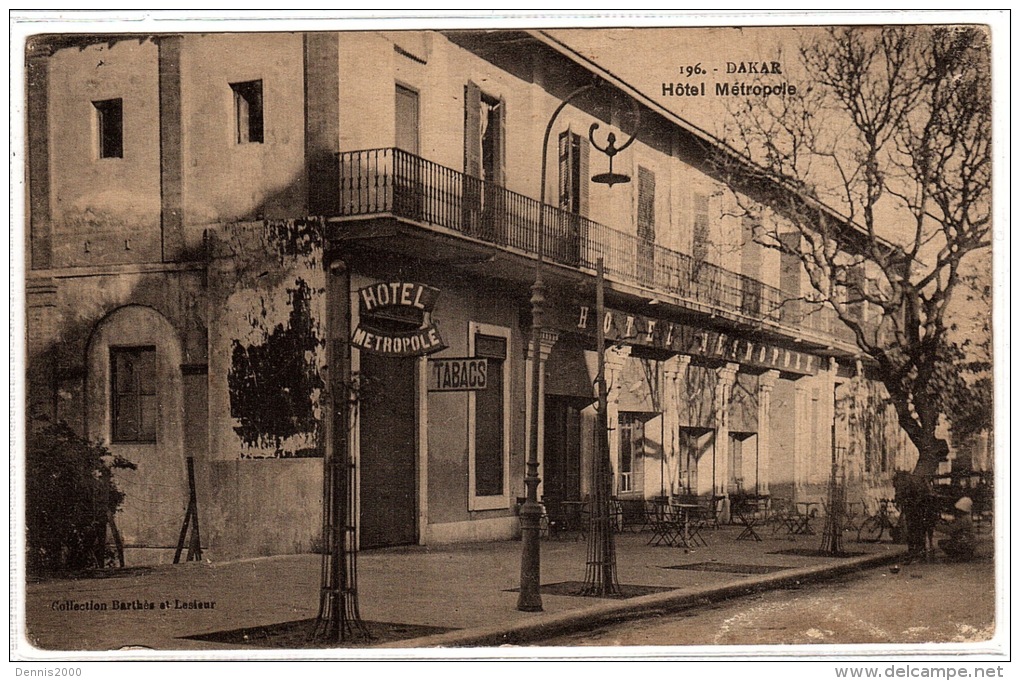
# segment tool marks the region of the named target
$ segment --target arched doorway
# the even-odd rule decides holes
[[[136,465],[137,470],[117,470],[115,480],[126,497],[115,521],[127,548],[170,549],[175,547],[187,508],[188,494],[187,472],[183,441],[183,408],[180,342],[176,331],[166,318],[154,309],[138,304],[115,309],[95,326],[86,351],[86,426],[88,437],[104,441],[112,453],[122,456]]]

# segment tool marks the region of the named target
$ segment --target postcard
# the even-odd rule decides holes
[[[1002,13],[878,14],[389,16],[132,12],[17,12],[12,21],[12,171],[15,267],[13,455],[12,656],[27,671],[67,669],[65,661],[472,659],[814,659],[881,676],[939,675],[924,656],[957,656],[970,675],[992,675],[1008,649],[1008,419],[1000,418],[1008,327],[992,323],[1008,284],[1007,192],[991,199],[1009,141],[999,106],[1008,87],[997,68],[1009,41]]]

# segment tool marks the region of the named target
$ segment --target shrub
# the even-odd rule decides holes
[[[107,522],[120,507],[125,495],[118,490],[112,475],[113,469],[136,469],[135,465],[123,457],[115,456],[101,443],[92,441],[75,433],[66,423],[42,422],[29,430],[26,453],[26,517],[28,568],[33,573],[52,571],[78,571],[106,567],[112,561],[113,553],[106,545]]]

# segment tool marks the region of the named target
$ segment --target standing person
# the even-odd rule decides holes
[[[952,523],[944,523],[938,528],[949,537],[939,541],[939,546],[951,560],[970,560],[974,557],[976,542],[972,519],[973,502],[970,497],[963,496],[954,506],[954,519]]]

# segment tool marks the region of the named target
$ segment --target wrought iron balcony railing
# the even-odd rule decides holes
[[[849,342],[853,341],[848,329],[838,321],[832,309],[795,300],[781,290],[719,266],[661,246],[569,212],[443,166],[395,148],[383,148],[338,153],[340,185],[340,216],[387,214],[425,224],[436,225],[485,242],[533,255],[537,254],[540,219],[544,227],[543,252],[548,260],[562,265],[592,271],[602,256],[607,278],[646,289],[653,296],[665,296],[706,311],[803,330]]]

